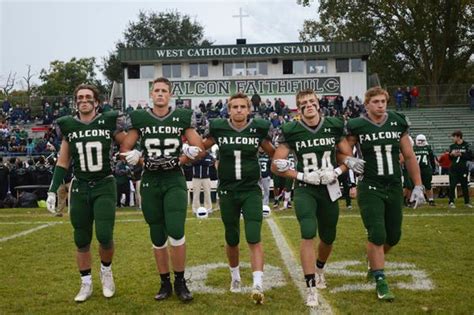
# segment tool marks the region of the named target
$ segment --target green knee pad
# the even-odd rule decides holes
[[[74,228],[74,241],[77,248],[83,248],[90,245],[91,244],[92,236],[92,227],[90,230],[84,229],[80,229],[76,228],[75,230]]]
[[[386,236],[385,227],[381,224],[372,224],[368,226],[366,226],[366,227],[368,235],[368,241],[378,246],[383,245],[386,243]]]
[[[150,237],[154,246],[159,247],[161,247],[166,243],[168,236],[165,230],[165,228],[163,224],[151,224],[149,225],[150,231]]]
[[[303,218],[299,219],[300,230],[301,238],[304,239],[308,240],[312,239],[316,237],[317,228],[316,221],[316,217],[312,218]]]

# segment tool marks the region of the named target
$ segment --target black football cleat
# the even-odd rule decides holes
[[[162,282],[161,285],[159,292],[156,294],[155,299],[155,300],[159,301],[164,300],[170,297],[171,296],[173,291],[172,288],[171,282]]]
[[[193,300],[193,296],[191,292],[189,290],[186,284],[186,280],[183,278],[179,278],[181,279],[175,279],[174,286],[174,290],[179,299],[183,302],[189,302]]]

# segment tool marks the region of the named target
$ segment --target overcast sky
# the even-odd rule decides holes
[[[0,85],[4,82],[10,71],[16,72],[18,79],[26,74],[27,64],[31,65],[34,72],[39,73],[42,68],[48,68],[51,61],[56,60],[67,61],[74,57],[95,57],[99,62],[113,50],[117,41],[123,38],[123,32],[130,21],[136,21],[140,10],[155,11],[177,10],[192,17],[204,27],[205,37],[217,44],[235,44],[235,40],[240,34],[239,19],[231,17],[238,14],[240,7],[249,17],[243,19],[243,34],[248,43],[298,42],[298,32],[302,28],[303,20],[316,17],[316,3],[309,7],[298,6],[295,0],[269,0],[259,1],[255,0],[239,1],[215,0],[202,1],[196,0],[155,1],[147,0],[143,1],[104,0],[100,1],[86,0],[78,1],[0,0]]]

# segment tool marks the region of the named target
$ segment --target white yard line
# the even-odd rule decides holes
[[[272,218],[269,218],[265,220],[268,224],[271,230],[274,239],[286,267],[295,285],[298,289],[304,302],[306,298],[306,288],[304,282],[301,280],[303,276],[302,268],[294,256],[284,236],[281,232],[278,226]],[[319,301],[320,305],[316,308],[311,308],[310,311],[311,314],[333,314],[330,306],[320,294],[319,296]]]
[[[403,217],[465,217],[474,216],[474,213],[435,213],[431,214],[427,213],[423,214],[403,214]],[[360,218],[360,215],[345,215],[343,214],[339,216],[339,219],[344,218]],[[296,219],[296,216],[274,216],[280,219]]]
[[[19,233],[13,234],[13,235],[1,238],[0,239],[0,243],[3,242],[13,239],[30,234],[39,230],[55,225],[57,223],[50,223],[52,224],[47,223],[49,224],[44,224],[28,230],[23,231]]]
[[[404,214],[404,217],[467,217],[474,216],[474,213],[435,213],[431,214],[427,213],[423,214]],[[68,221],[16,221],[12,222],[0,222],[0,225],[19,225],[26,224],[24,225],[33,224],[61,224],[68,223]],[[137,222],[144,222],[143,218],[138,219],[116,219],[116,222],[122,223]],[[221,220],[221,217],[210,217],[206,219],[198,219],[195,217],[190,216],[185,220],[192,220],[190,221],[199,220],[205,221],[208,220]],[[360,218],[360,215],[351,215],[353,214],[345,215],[344,214],[339,216],[339,218]],[[296,219],[296,216],[287,216],[283,215],[281,216],[274,216],[275,218],[282,219]],[[11,217],[16,217],[16,215],[11,215]]]

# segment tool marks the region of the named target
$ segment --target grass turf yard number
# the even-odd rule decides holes
[[[435,286],[425,271],[417,269],[415,264],[408,263],[386,262],[385,265],[385,272],[392,286],[397,288],[418,291],[425,291],[434,289]],[[331,293],[351,291],[364,291],[373,290],[376,284],[372,283],[368,283],[365,279],[367,271],[357,271],[356,269],[360,270],[360,268],[353,268],[357,266],[367,266],[366,262],[356,261],[339,261],[337,262],[332,262],[327,265],[326,274],[334,276],[347,277],[363,279],[364,282],[353,284],[346,284],[331,289]],[[397,277],[410,277],[412,281],[397,281]]]
[[[225,268],[228,272],[228,264],[220,262],[220,263],[207,264],[189,267],[186,269],[186,273],[191,276],[188,285],[191,292],[209,293],[218,294],[224,294],[230,290],[227,287],[231,279],[229,274],[228,282],[225,283],[226,288],[213,287],[206,283],[209,273],[217,269]],[[286,281],[282,271],[279,267],[266,264],[265,267],[265,273],[264,290],[266,290],[286,286]],[[244,273],[251,273],[250,267],[250,263],[241,263],[240,265],[242,277]],[[251,282],[247,283],[243,283],[242,289],[242,293],[250,293],[252,289]]]

